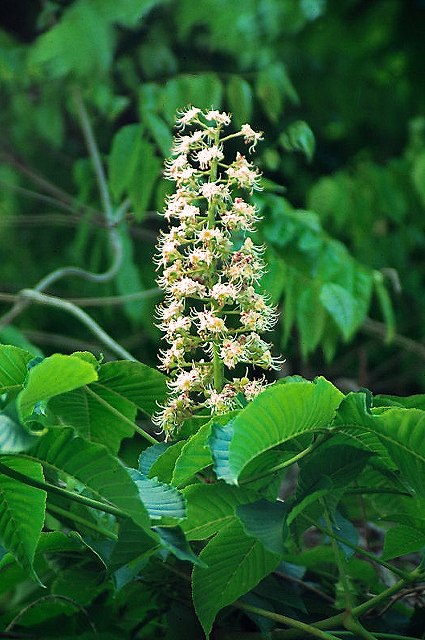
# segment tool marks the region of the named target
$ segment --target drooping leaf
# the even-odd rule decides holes
[[[345,339],[348,340],[357,328],[357,302],[353,295],[346,289],[342,286],[336,283],[327,283],[322,286],[320,296],[320,300],[325,309],[328,311],[334,321],[337,325]]]
[[[139,124],[130,124],[120,128],[113,138],[111,151],[108,159],[109,175],[109,185],[113,196],[118,202],[128,188],[135,173],[141,149],[141,144],[143,132],[143,127]]]
[[[34,356],[26,350],[10,345],[0,345],[0,394],[15,394],[20,391],[25,381],[28,371],[27,366]]]
[[[149,514],[150,518],[155,519],[167,518],[179,521],[185,517],[186,513],[184,497],[176,488],[168,484],[160,482],[155,478],[148,478],[135,469],[128,469],[130,475],[139,490],[139,494]]]
[[[208,538],[218,532],[235,519],[235,510],[237,506],[257,500],[256,494],[245,489],[235,487],[221,482],[213,484],[196,484],[188,486],[183,492],[187,502],[187,517],[181,526],[189,541]]]
[[[232,75],[227,85],[226,89],[230,110],[232,112],[234,121],[236,126],[240,127],[251,120],[251,116],[253,107],[253,92],[250,84],[245,79],[238,75]]]
[[[219,532],[206,546],[200,554],[200,559],[208,566],[204,567],[194,566],[192,583],[194,606],[205,633],[208,638],[216,615],[223,607],[230,604],[254,587],[258,582],[272,571],[280,561],[280,556],[266,550],[258,540],[245,534],[241,524],[236,519]]]
[[[262,499],[258,501],[248,504],[241,505],[236,508],[236,513],[241,523],[246,534],[255,538],[260,541],[269,552],[281,555],[284,551],[284,541],[287,537],[286,516],[288,512],[288,507],[284,502],[280,501],[271,502],[267,500]]]
[[[245,466],[258,455],[301,434],[329,429],[336,410],[344,395],[324,378],[319,378],[314,382],[293,382],[271,386],[258,396],[244,409],[240,412],[233,422],[234,435],[230,444],[229,463],[232,481],[236,481]]]
[[[294,121],[287,129],[280,138],[283,148],[289,151],[300,151],[304,153],[310,163],[314,155],[315,145],[315,140],[314,135],[307,123],[303,121]]]
[[[0,542],[7,549],[12,552],[18,562],[33,579],[39,581],[33,567],[33,560],[44,522],[46,496],[45,492],[14,479],[4,474],[0,467]],[[11,456],[0,456],[0,463],[9,469],[25,475],[34,480],[43,481],[43,472],[40,463]]]
[[[141,453],[138,460],[140,473],[145,476],[149,476],[150,469],[159,456],[167,450],[170,446],[174,446],[170,443],[162,442],[155,444],[148,447]]]
[[[149,471],[149,477],[157,477],[160,481],[172,484],[172,476],[175,464],[186,441],[182,440],[174,443],[170,443],[170,446],[165,449],[163,453],[159,455],[152,465]]]
[[[19,393],[17,404],[20,418],[23,422],[31,416],[35,406],[41,404],[54,396],[67,392],[97,380],[98,376],[96,369],[93,365],[77,356],[70,356],[59,354],[54,354],[30,369],[24,389]],[[43,411],[42,405],[38,411]]]
[[[0,413],[0,453],[16,453],[30,448],[36,441],[38,437],[30,433],[19,423],[8,416]]]
[[[55,472],[64,474],[85,485],[95,498],[113,505],[121,510],[143,528],[150,528],[149,516],[139,496],[138,489],[119,460],[110,454],[104,446],[88,442],[75,434],[73,428],[63,428],[51,428],[47,434],[39,438],[36,446],[21,455],[25,460],[40,462],[47,468]]]
[[[425,427],[425,411],[417,409],[391,408],[383,412],[374,423],[375,432],[385,446],[390,456],[405,479],[420,496],[425,496],[425,486],[423,480],[423,476],[425,472],[425,441],[424,437]]]
[[[154,527],[153,529],[158,535],[161,541],[161,545],[165,550],[170,552],[180,560],[190,562],[196,566],[204,567],[205,563],[193,552],[181,528],[177,527],[162,527]]]

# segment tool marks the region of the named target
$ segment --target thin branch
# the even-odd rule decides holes
[[[399,334],[395,334],[391,341],[390,345],[395,345],[400,347],[404,350],[413,354],[425,360],[425,345]],[[375,337],[378,337],[384,341],[386,337],[387,330],[384,324],[373,320],[369,318],[366,318],[361,327],[362,332]]]
[[[133,361],[137,359],[133,356],[105,332],[100,325],[81,309],[77,306],[60,298],[43,294],[35,290],[27,289],[23,289],[21,295],[25,301],[31,301],[36,303],[53,307],[69,313],[81,321],[110,351],[121,358]]]

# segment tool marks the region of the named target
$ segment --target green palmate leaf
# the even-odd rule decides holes
[[[0,413],[0,453],[14,453],[26,450],[27,449],[34,445],[37,440],[38,436],[31,434],[20,424],[8,416]]]
[[[297,313],[296,318],[300,333],[300,344],[302,357],[306,358],[309,353],[315,350],[320,341],[325,327],[326,313],[322,305],[320,304],[318,287],[313,286],[311,287],[304,287],[302,291],[297,294]]]
[[[169,126],[158,116],[151,112],[147,111],[144,115],[144,121],[148,130],[158,146],[162,154],[166,157],[169,155],[172,143],[172,135]]]
[[[187,517],[181,526],[189,541],[208,538],[221,530],[235,519],[235,511],[237,506],[255,501],[258,497],[255,493],[219,482],[215,484],[199,484],[191,485],[183,491],[187,505]]]
[[[99,385],[90,385],[53,398],[49,403],[49,407],[60,421],[68,426],[73,426],[78,433],[87,440],[104,444],[111,452],[116,453],[123,438],[132,436],[134,432],[137,409],[132,403],[123,398],[118,396],[106,387]]]
[[[24,421],[30,417],[37,404],[39,413],[43,413],[43,404],[51,398],[90,383],[98,378],[97,371],[93,365],[77,356],[70,355],[54,354],[30,369],[24,389],[20,393],[18,399],[18,410],[21,420]]]
[[[390,456],[403,476],[414,490],[421,496],[425,496],[425,485],[423,481],[425,470],[425,411],[414,409],[390,408],[381,414],[374,424],[375,431],[387,449]]]
[[[106,387],[117,396],[121,396],[131,402],[140,410],[150,417],[158,408],[157,404],[164,401],[167,393],[166,376],[157,370],[139,362],[123,361],[117,361],[113,362],[108,362],[100,367],[98,385]]]
[[[425,531],[405,525],[399,525],[390,529],[385,536],[383,554],[382,556],[384,560],[390,560],[394,558],[415,552],[422,551],[425,549]]]
[[[186,516],[185,501],[181,493],[174,486],[160,482],[155,478],[148,478],[135,469],[128,469],[130,475],[139,490],[139,494],[149,514],[152,519],[170,518],[174,520],[181,520]]]
[[[70,428],[51,428],[47,434],[39,438],[35,447],[21,455],[24,459],[40,462],[48,469],[57,473],[63,474],[85,485],[95,498],[113,505],[135,521],[140,527],[149,528],[150,524],[149,516],[139,496],[138,489],[119,460],[112,456],[104,446],[88,442],[75,434],[74,430]]]
[[[337,410],[333,425],[335,427],[342,431],[343,436],[345,444],[367,450],[375,454],[373,464],[389,469],[395,469],[396,466],[389,456],[386,448],[379,438],[374,432],[378,417],[370,412],[367,405],[368,400],[367,395],[363,392],[349,393],[343,400]],[[339,435],[337,435],[335,440],[339,442]]]
[[[32,360],[34,356],[26,350],[10,345],[0,345],[0,394],[15,394],[20,391],[24,383],[28,373],[27,365]]]
[[[33,560],[44,522],[46,496],[45,492],[22,483],[3,474],[0,469],[0,543],[13,554],[18,562],[34,579],[38,580],[33,567]],[[35,480],[43,481],[42,466],[38,462],[21,459],[16,457],[0,456],[0,463],[12,470],[22,473]]]
[[[314,382],[290,382],[271,386],[251,402],[233,421],[234,433],[229,452],[229,464],[232,481],[236,482],[245,466],[258,455],[301,434],[329,429],[336,410],[344,395],[324,378],[319,378]]]
[[[216,614],[224,607],[234,602],[237,598],[246,593],[275,568],[280,560],[280,556],[266,550],[262,544],[257,539],[246,535],[241,524],[236,519],[219,532],[206,546],[201,552],[200,558],[208,567],[194,567],[192,583],[193,587],[193,598],[195,609],[207,637],[209,637]]]
[[[284,542],[287,536],[288,530],[286,524],[286,518],[288,511],[288,506],[280,501],[271,502],[267,500],[262,499],[251,504],[240,505],[236,509],[236,513],[241,523],[246,534],[260,541],[269,552],[281,555],[284,551]]]

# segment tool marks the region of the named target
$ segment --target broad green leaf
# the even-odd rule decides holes
[[[144,288],[141,271],[134,254],[134,242],[130,235],[128,225],[121,222],[119,232],[121,239],[123,255],[119,272],[114,276],[118,294],[125,296],[143,291]],[[134,326],[139,326],[143,321],[143,317],[148,307],[151,303],[151,299],[141,299],[137,300],[129,300],[123,304],[123,308],[127,316]]]
[[[378,417],[369,411],[367,404],[367,395],[363,392],[354,393],[350,392],[342,401],[336,413],[333,426],[341,430],[346,443],[351,446],[356,446],[362,449],[368,450],[374,453],[375,457],[371,463],[387,469],[395,469],[396,467],[394,463],[391,459],[384,445],[374,431]],[[339,441],[340,434],[335,437]]]
[[[27,365],[32,360],[34,356],[26,350],[10,345],[0,345],[0,394],[9,393],[15,394],[20,391],[24,383],[28,373]]]
[[[394,309],[387,289],[384,283],[382,274],[379,272],[374,272],[374,282],[376,295],[378,300],[383,319],[385,323],[386,328],[385,343],[390,344],[394,338],[396,331],[396,321]]]
[[[246,534],[255,538],[261,542],[267,551],[277,554],[282,554],[284,551],[284,541],[287,536],[288,530],[286,526],[286,518],[288,511],[288,506],[281,501],[272,502],[262,499],[250,504],[241,505],[236,508],[236,513],[241,523]]]
[[[30,448],[37,440],[39,436],[30,433],[20,424],[8,416],[0,413],[0,453],[16,453]]]
[[[138,490],[127,471],[118,459],[111,455],[104,446],[88,442],[75,434],[72,428],[51,428],[47,434],[39,438],[38,442],[35,447],[20,456],[26,460],[40,462],[47,468],[54,472],[68,476],[76,481],[83,483],[96,499],[109,503],[121,510],[143,528],[150,528],[149,516],[139,496]]]
[[[72,390],[94,381],[99,377],[93,365],[77,356],[70,356],[59,354],[54,354],[30,369],[25,386],[18,396],[18,410],[21,420],[24,421],[30,417],[36,405],[41,404],[53,397]],[[43,412],[43,405],[39,411]]]
[[[35,580],[39,581],[33,567],[33,560],[44,522],[46,495],[44,491],[25,484],[4,474],[0,467],[0,542],[7,549],[12,552],[18,562]],[[25,475],[32,479],[39,481],[44,481],[42,467],[39,462],[32,461],[10,456],[0,456],[0,463],[9,469]]]
[[[230,604],[254,587],[260,580],[273,571],[281,559],[279,555],[268,552],[257,539],[245,535],[241,524],[235,520],[219,532],[206,546],[201,552],[200,558],[208,567],[194,567],[192,581],[194,606],[205,633],[209,637],[216,614],[224,607]]]
[[[384,560],[388,560],[415,552],[423,551],[425,548],[425,531],[404,525],[398,525],[388,530],[385,536],[384,543],[384,547],[382,557]]]
[[[164,401],[167,393],[166,376],[157,370],[139,362],[125,361],[116,361],[106,363],[102,365],[99,374],[98,385],[105,387],[117,396],[121,396],[134,404],[142,412],[150,416],[157,410],[158,404]]]
[[[221,530],[235,519],[235,510],[238,505],[245,504],[257,500],[258,495],[245,489],[234,487],[221,482],[213,484],[193,484],[183,490],[187,506],[187,517],[181,526],[189,541],[208,538]]]
[[[136,170],[141,150],[141,144],[143,133],[143,127],[139,124],[131,124],[120,128],[113,138],[111,151],[108,159],[109,177],[109,184],[112,194],[116,201],[119,201],[128,188]]]
[[[425,485],[423,481],[425,470],[425,411],[417,409],[390,408],[380,415],[374,423],[375,431],[385,446],[390,456],[402,475],[416,492],[421,496],[425,496]]]
[[[336,410],[344,395],[324,378],[319,378],[312,382],[290,382],[286,384],[277,384],[268,388],[239,413],[233,422],[234,435],[230,445],[229,463],[232,478],[235,483],[245,466],[258,455],[301,434],[329,429]]]
[[[296,121],[291,124],[281,136],[280,139],[283,148],[289,151],[300,151],[304,153],[310,163],[312,159],[315,149],[315,140],[314,135],[307,123],[303,121]]]
[[[168,484],[160,482],[155,478],[148,478],[135,469],[128,469],[130,475],[139,490],[139,494],[149,514],[152,519],[170,518],[174,520],[180,520],[184,518],[186,513],[184,496],[174,487]]]
[[[105,445],[113,453],[117,453],[122,439],[133,435],[135,429],[136,407],[129,401],[115,394],[105,386],[94,384],[63,394],[52,399],[49,403],[49,407],[61,422],[67,426],[71,426],[85,439]]]

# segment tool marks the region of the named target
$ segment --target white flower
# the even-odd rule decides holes
[[[238,290],[234,285],[230,283],[226,284],[220,282],[215,284],[209,292],[210,297],[215,300],[221,305],[234,301],[237,295]]]
[[[201,185],[200,192],[202,196],[209,200],[217,196],[219,196],[224,200],[229,198],[230,196],[228,189],[225,185],[219,184],[215,182],[208,182]]]
[[[198,108],[192,106],[185,109],[178,111],[177,114],[179,116],[176,120],[176,126],[182,129],[198,120],[198,116],[202,111]]]
[[[251,153],[255,148],[257,142],[263,140],[263,132],[255,132],[249,124],[244,124],[241,128],[241,133],[244,137],[244,142],[247,144],[252,143],[250,147],[248,148]]]
[[[260,175],[258,170],[254,169],[251,164],[246,161],[245,157],[238,152],[236,159],[229,167],[226,172],[231,180],[235,180],[239,187],[248,189],[251,191],[254,189],[260,189],[259,182]]]
[[[215,335],[225,333],[227,330],[224,319],[216,315],[213,311],[207,310],[201,312],[194,312],[193,315],[194,320],[198,327],[200,333],[206,334],[210,333]]]
[[[238,363],[244,361],[245,354],[245,350],[243,344],[237,340],[229,339],[225,339],[222,344],[220,355],[224,363],[229,369],[233,369]]]
[[[220,112],[217,110],[209,110],[205,115],[206,120],[210,121],[214,120],[217,124],[226,126],[230,124],[231,120],[231,119],[230,115],[224,112]]]
[[[170,289],[172,294],[177,298],[188,296],[198,296],[203,297],[206,292],[205,286],[198,282],[188,277],[184,277],[179,280],[173,283]]]
[[[214,145],[210,147],[205,147],[195,154],[195,157],[200,166],[202,170],[208,169],[213,161],[219,161],[223,159],[224,155],[221,149]]]

